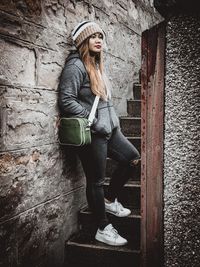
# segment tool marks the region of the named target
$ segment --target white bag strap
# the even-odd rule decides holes
[[[99,102],[99,98],[101,97],[97,96],[96,95],[94,102],[90,113],[88,118],[89,124],[87,125],[91,126],[95,117],[96,110]]]

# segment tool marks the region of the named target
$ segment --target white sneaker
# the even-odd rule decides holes
[[[116,246],[122,246],[126,244],[127,244],[127,240],[119,235],[117,231],[112,225],[113,224],[109,224],[102,230],[98,229],[96,235],[95,234],[95,239],[101,242],[105,243],[109,245]]]
[[[123,207],[122,204],[117,201],[117,197],[114,202],[110,203],[106,203],[105,201],[105,208],[106,212],[110,213],[118,217],[125,217],[129,215],[130,215],[131,212],[132,211],[128,209]]]

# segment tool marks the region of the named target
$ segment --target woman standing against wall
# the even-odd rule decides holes
[[[77,49],[74,53],[71,53],[68,57],[60,79],[59,88],[59,103],[61,116],[72,117],[81,117],[88,118],[92,105],[97,94],[100,98],[95,118],[91,127],[92,133],[92,143],[76,149],[81,161],[86,177],[87,184],[86,188],[86,192],[88,204],[96,220],[98,228],[95,237],[96,240],[103,242],[109,245],[118,246],[125,245],[128,241],[119,235],[117,231],[108,220],[106,213],[107,212],[119,217],[123,217],[128,216],[131,212],[129,209],[125,208],[118,202],[117,197],[120,191],[129,178],[133,166],[138,163],[140,156],[136,148],[125,138],[120,129],[119,121],[111,101],[111,90],[109,82],[104,72],[103,65],[103,45],[104,33],[100,26],[94,22],[88,21],[83,21],[75,27],[72,33],[72,38]],[[107,156],[117,161],[118,165],[111,178],[108,194],[105,199],[103,186],[104,182]]]

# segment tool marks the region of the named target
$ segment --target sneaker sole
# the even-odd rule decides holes
[[[116,216],[117,217],[126,217],[130,215],[132,213],[130,212],[126,215],[119,215],[111,211],[107,210],[106,211],[106,212]]]
[[[119,244],[115,243],[111,241],[104,240],[103,238],[95,236],[95,239],[100,242],[102,242],[109,245],[114,246],[123,246],[127,244],[128,242],[127,240],[126,242]]]

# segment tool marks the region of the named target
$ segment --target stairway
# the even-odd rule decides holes
[[[121,194],[119,197],[119,201],[126,207],[130,208],[132,212],[127,218],[118,218],[112,215],[107,214],[111,222],[121,235],[127,239],[128,239],[128,245],[121,247],[115,247],[109,246],[95,240],[94,237],[96,230],[93,225],[92,217],[90,211],[86,208],[85,208],[79,212],[80,231],[72,237],[66,242],[65,257],[65,267],[79,267],[83,266],[92,267],[140,267],[140,226],[141,222],[140,209],[140,166],[136,166],[134,173],[127,184],[125,185]],[[133,99],[127,100],[127,110],[128,116],[119,117],[122,131],[127,137],[136,147],[140,152],[141,140],[141,120],[140,116],[141,108],[141,88],[139,84],[135,84],[133,88]],[[117,165],[114,161],[108,158],[107,161],[106,177],[104,185],[105,193],[108,189],[109,179],[113,168]]]

